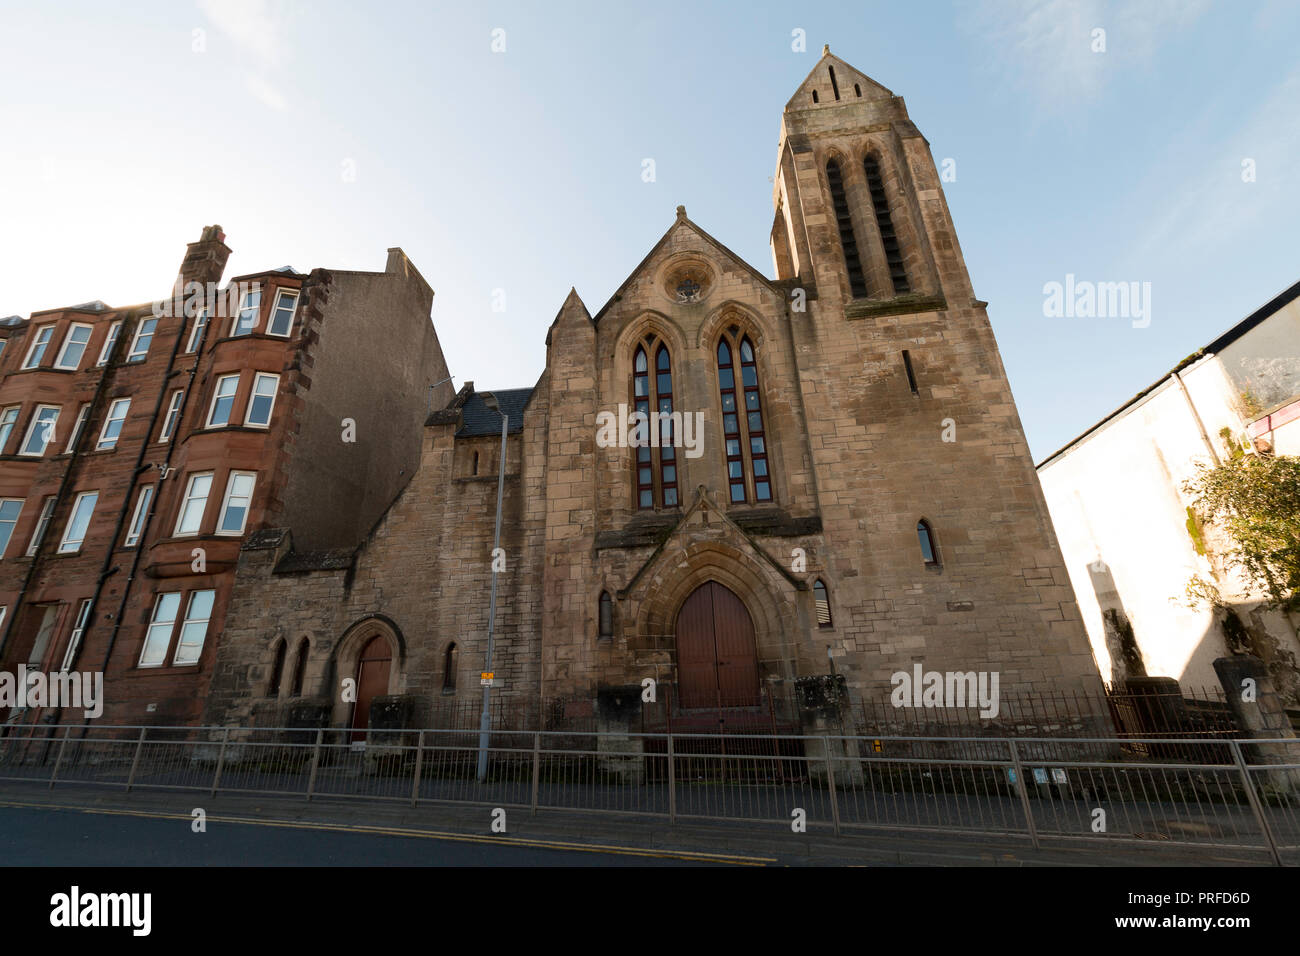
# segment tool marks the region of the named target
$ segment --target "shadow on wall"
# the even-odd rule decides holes
[[[1144,678],[1148,676],[1141,650],[1135,637],[1133,627],[1119,593],[1109,566],[1100,556],[1088,566],[1089,576],[1103,618],[1106,645],[1111,663],[1110,683],[1118,687],[1131,678]]]
[[[1237,604],[1228,606],[1215,613],[1219,631],[1230,655],[1251,655],[1263,662],[1284,705],[1290,708],[1300,707],[1300,674],[1294,649],[1297,639],[1296,635],[1279,635],[1277,624],[1271,630],[1265,620],[1269,610],[1257,604]],[[1279,611],[1271,615],[1280,622],[1287,622],[1286,616]]]
[[[1194,663],[1213,667],[1213,661],[1224,656],[1253,656],[1263,662],[1284,705],[1289,708],[1300,708],[1300,672],[1296,651],[1300,638],[1286,616],[1281,611],[1271,611],[1257,602],[1239,602],[1216,609],[1211,624],[1199,637],[1182,673],[1173,676],[1183,683]],[[1141,645],[1142,635],[1135,632],[1108,565],[1099,557],[1087,567],[1104,624],[1106,645],[1111,661],[1110,684],[1122,688],[1129,680],[1139,680],[1149,677]]]

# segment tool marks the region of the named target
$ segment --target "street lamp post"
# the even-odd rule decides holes
[[[482,398],[487,407],[498,412],[502,421],[495,529],[491,565],[492,571],[488,627],[488,638],[485,658],[484,673],[493,674],[494,629],[497,587],[496,556],[500,547],[503,493],[505,472],[508,417],[492,393],[483,393]],[[491,678],[485,678],[482,688],[482,705],[477,772],[477,780],[484,783],[487,773],[488,752],[490,729],[490,708]]]

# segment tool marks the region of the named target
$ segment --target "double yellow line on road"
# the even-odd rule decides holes
[[[656,850],[615,845],[591,844],[513,837],[507,835],[489,836],[408,828],[220,816],[208,814],[208,822],[414,838],[511,846],[523,848],[599,853],[745,866],[763,866],[778,862],[776,858],[755,857],[690,851]],[[192,821],[192,815],[183,813],[86,807],[82,806],[0,800],[0,807],[74,811],[81,813]]]

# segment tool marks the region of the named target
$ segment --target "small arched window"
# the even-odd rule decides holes
[[[730,502],[735,503],[771,501],[773,497],[768,464],[768,452],[755,352],[749,336],[742,336],[738,326],[732,326],[720,339],[717,351],[718,374],[723,420],[724,449]]]
[[[828,592],[825,584],[820,578],[814,582],[814,594],[816,609],[817,623],[819,628],[832,628],[832,620]]]
[[[859,254],[850,211],[844,186],[843,177],[838,161],[832,158],[826,163],[826,174],[832,201],[832,206],[838,229],[850,284],[851,295],[855,298],[865,298],[868,292]]]
[[[939,555],[930,523],[925,519],[921,519],[917,525],[917,533],[923,558],[927,566],[936,566],[940,565]]]
[[[608,592],[602,592],[599,599],[599,628],[598,635],[601,640],[613,639],[613,602]]]
[[[479,468],[479,452],[475,451],[473,454],[472,463],[472,470],[471,474],[477,476]]]
[[[291,696],[297,697],[302,696],[307,662],[310,648],[308,639],[304,637],[299,641],[291,690]]]
[[[285,639],[277,640],[275,655],[271,673],[271,679],[267,691],[267,697],[278,697],[280,690],[285,662],[287,648]]]
[[[442,690],[444,694],[454,693],[456,688],[456,675],[458,663],[458,648],[455,642],[449,644],[445,652]]]

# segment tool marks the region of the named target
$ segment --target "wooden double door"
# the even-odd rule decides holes
[[[366,645],[360,655],[356,680],[356,700],[353,712],[351,740],[355,741],[365,739],[368,731],[370,712],[374,698],[388,694],[391,668],[391,653],[387,641],[381,636],[376,635]]]
[[[755,634],[752,619],[743,601],[726,587],[713,580],[698,587],[686,600],[678,613],[675,628],[680,707],[687,708],[750,707],[760,704],[760,695]]]

